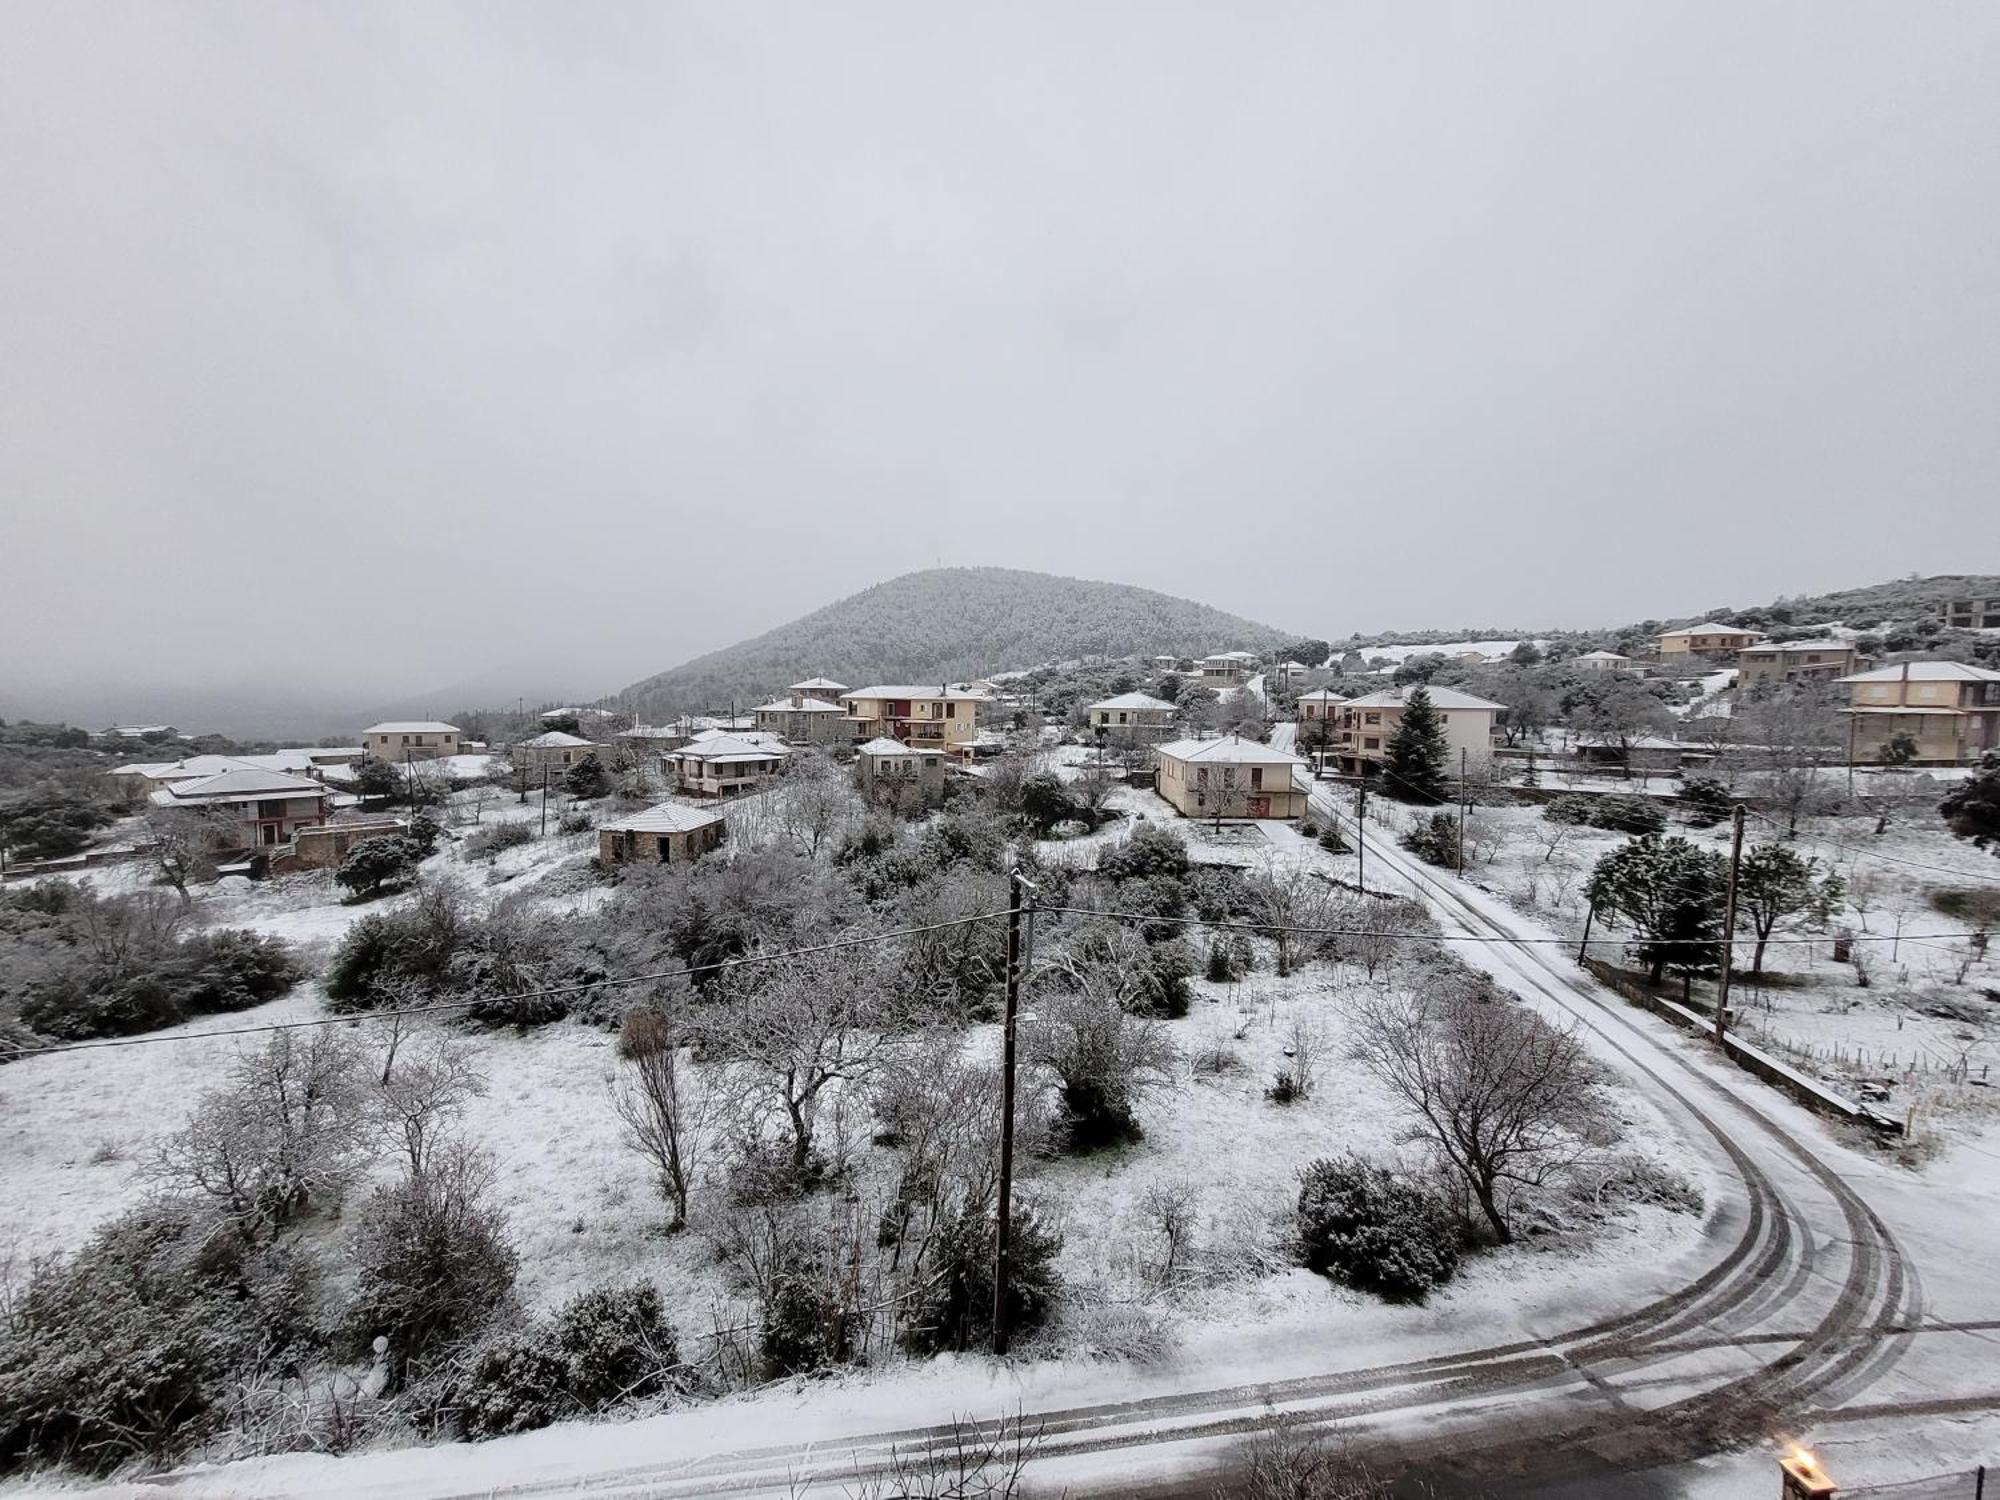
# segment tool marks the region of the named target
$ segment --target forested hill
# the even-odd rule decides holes
[[[615,698],[620,706],[651,720],[679,711],[752,704],[807,676],[824,675],[855,687],[879,683],[957,680],[1089,655],[1180,654],[1282,646],[1293,638],[1280,631],[1186,599],[1126,585],[999,568],[946,568],[916,572],[889,580],[744,642],[719,650],[634,684]]]
[[[1910,622],[1930,617],[1938,605],[1953,598],[2000,598],[2000,575],[1959,575],[1909,576],[1881,583],[1817,595],[1779,598],[1770,604],[1747,607],[1720,606],[1669,621],[1643,622],[1647,626],[1681,626],[1711,619],[1761,630],[1773,626],[1839,623],[1859,629],[1871,629],[1886,623]]]

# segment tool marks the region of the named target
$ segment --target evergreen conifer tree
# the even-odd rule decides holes
[[[1388,743],[1382,787],[1387,794],[1401,801],[1433,806],[1449,799],[1448,747],[1442,719],[1424,685],[1418,684],[1411,687],[1406,695],[1400,724]]]

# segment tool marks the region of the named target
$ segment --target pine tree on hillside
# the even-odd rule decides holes
[[[1413,686],[1406,695],[1400,724],[1388,743],[1382,785],[1383,792],[1397,800],[1432,806],[1448,800],[1451,794],[1448,771],[1448,748],[1442,719],[1425,687],[1420,684]]]

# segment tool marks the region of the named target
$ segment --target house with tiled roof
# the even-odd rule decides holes
[[[300,830],[325,824],[331,812],[332,795],[324,784],[307,777],[250,767],[236,767],[198,778],[171,782],[151,792],[148,801],[157,808],[198,810],[214,819],[216,830],[215,847],[219,850],[268,850],[289,845]]]
[[[563,731],[548,731],[518,743],[513,747],[512,756],[516,769],[538,774],[545,771],[558,775],[596,755],[604,748],[599,742]]]
[[[1963,764],[1977,761],[1986,750],[2000,749],[2000,672],[1956,661],[1923,661],[1902,663],[1841,677],[1837,684],[1847,691],[1847,755],[1850,763],[1871,763],[1909,751],[1908,763],[1935,765]]]
[[[1389,743],[1400,727],[1413,685],[1385,688],[1340,704],[1329,749],[1342,772],[1349,775],[1377,775],[1387,758]],[[1495,724],[1503,705],[1448,687],[1431,685],[1426,690],[1443,728],[1451,770],[1456,774],[1462,762],[1469,776],[1483,775],[1490,765]]]
[[[851,744],[855,731],[839,698],[845,687],[829,679],[815,677],[792,685],[787,696],[756,707],[751,714],[758,731],[776,734],[791,744]]]
[[[940,683],[875,685],[843,692],[841,700],[856,739],[863,742],[884,737],[924,748],[938,749],[963,758],[968,755],[976,735],[981,711],[991,703],[985,695]]]
[[[440,721],[389,721],[369,726],[363,733],[363,747],[368,755],[397,764],[455,756],[462,752],[460,727]]]
[[[688,862],[722,845],[727,835],[726,819],[723,811],[667,801],[642,812],[620,817],[599,826],[599,861],[606,866],[629,863],[664,864]]]
[[[1087,705],[1088,724],[1093,734],[1112,739],[1161,740],[1172,735],[1178,710],[1174,704],[1146,693],[1135,691],[1112,696]]]
[[[1170,741],[1155,747],[1155,790],[1186,817],[1295,819],[1306,814],[1309,789],[1306,760],[1257,741],[1232,735],[1218,738]]]
[[[704,796],[734,796],[754,789],[781,772],[789,751],[769,735],[709,732],[662,756],[662,770],[680,792]]]

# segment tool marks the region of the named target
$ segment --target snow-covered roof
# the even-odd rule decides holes
[[[850,690],[842,694],[843,699],[894,700],[921,699],[935,699],[987,701],[986,695],[938,684],[932,685],[891,685],[872,686]]]
[[[875,757],[892,756],[931,756],[944,757],[947,752],[931,747],[914,747],[882,735],[859,746],[859,754]]]
[[[725,821],[725,814],[720,811],[693,807],[668,801],[638,813],[611,820],[599,825],[601,829],[622,832],[668,833],[685,833]]]
[[[596,748],[596,742],[562,731],[549,731],[521,742],[521,748]]]
[[[460,733],[458,726],[440,721],[388,721],[369,726],[363,734],[438,733]]]
[[[748,735],[717,734],[698,739],[672,753],[679,757],[689,757],[704,761],[723,762],[782,758],[788,754],[787,749],[769,736],[759,736],[754,743]]]
[[[1850,651],[1855,649],[1849,642],[1822,638],[1797,640],[1777,643],[1765,642],[1741,648],[1743,652],[1758,653],[1770,653],[1817,650]]]
[[[752,709],[752,713],[824,713],[841,714],[844,710],[837,704],[814,698],[807,698],[797,703],[785,699],[775,700]]]
[[[692,736],[692,744],[705,744],[725,737],[752,746],[780,749],[785,749],[785,742],[781,736],[768,732],[748,729],[737,731],[710,728]]]
[[[236,756],[205,754],[186,757],[176,761],[128,763],[114,768],[112,775],[135,776],[158,782],[194,780],[232,770],[252,770],[283,773],[313,770],[323,756],[361,756],[362,748],[357,746],[290,749],[270,753]]]
[[[847,686],[825,677],[814,677],[790,685],[792,691],[806,690],[845,692]]]
[[[174,783],[153,794],[153,800],[159,805],[170,805],[176,801],[228,799],[235,800],[272,796],[307,795],[325,795],[326,789],[322,783],[306,778],[252,768],[238,768],[195,780]]]
[[[1303,702],[1346,703],[1348,699],[1328,688],[1319,688],[1300,694],[1298,701]]]
[[[1300,757],[1256,741],[1229,736],[1215,739],[1174,741],[1157,746],[1157,754],[1179,760],[1239,764],[1281,764],[1304,767],[1308,763]]]
[[[1092,710],[1174,711],[1175,705],[1143,692],[1122,693],[1087,706]]]
[[[1203,662],[1215,662],[1222,661],[1256,663],[1257,659],[1256,654],[1243,650],[1230,650],[1209,655],[1199,659]]]
[[[1579,661],[1605,661],[1622,662],[1632,660],[1628,656],[1614,652],[1600,649],[1585,653],[1575,659]]]
[[[1838,678],[1840,683],[1873,683],[1906,680],[1915,681],[2000,682],[2000,672],[1952,661],[1926,661],[1896,664]]]
[[[1497,712],[1504,711],[1504,706],[1452,688],[1435,685],[1425,685],[1433,706],[1441,710],[1481,710]],[[1411,685],[1384,689],[1350,700],[1346,706],[1353,708],[1400,708],[1405,706]]]
[[[1753,630],[1725,625],[1714,622],[1705,622],[1693,626],[1662,632],[1661,639],[1682,636],[1727,634],[1744,635],[1755,635],[1760,633]]]

